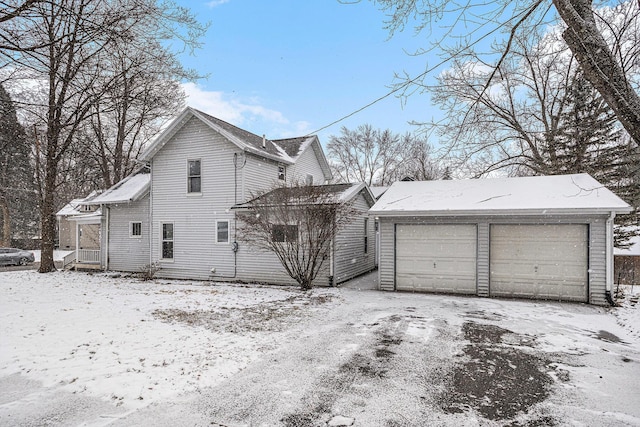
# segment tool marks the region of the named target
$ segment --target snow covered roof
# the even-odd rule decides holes
[[[56,213],[57,216],[70,216],[88,213],[82,210],[80,206],[90,204],[88,203],[99,195],[98,191],[92,191],[89,195],[84,198],[78,198],[72,200]]]
[[[322,189],[327,194],[334,194],[338,200],[346,202],[350,201],[361,192],[364,192],[364,196],[371,206],[375,200],[368,186],[364,183],[341,183],[339,184],[331,184],[312,186],[315,188]],[[281,188],[277,188],[264,194],[257,198],[247,202],[238,204],[232,207],[232,209],[247,209],[251,207],[251,201],[264,199],[266,202],[276,194],[275,200],[278,200],[277,194],[286,190],[286,186]],[[299,187],[300,191],[304,191],[304,187]]]
[[[395,182],[370,210],[370,214],[380,216],[407,216],[424,215],[429,216],[458,214],[465,215],[502,215],[592,213],[605,213],[609,212],[626,213],[631,211],[630,206],[588,174],[564,175],[510,178],[401,182]]]
[[[113,186],[87,203],[95,205],[104,204],[126,203],[138,200],[148,192],[150,185],[150,174],[146,173],[141,173],[129,176]]]
[[[389,187],[387,186],[371,186],[370,189],[375,198],[378,199],[387,191]]]

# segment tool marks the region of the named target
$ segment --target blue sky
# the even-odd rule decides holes
[[[388,92],[395,73],[405,71],[414,76],[423,72],[429,63],[438,61],[435,57],[413,56],[406,54],[428,44],[423,34],[415,37],[410,29],[391,38],[384,27],[385,15],[369,0],[346,5],[335,0],[236,0],[198,1],[178,0],[178,3],[191,9],[201,22],[212,22],[202,47],[192,55],[181,55],[182,64],[210,77],[187,85],[188,104],[245,129],[272,139],[308,134],[360,108]],[[392,96],[341,122],[317,133],[325,145],[331,135],[338,135],[343,125],[350,129],[366,123],[400,133],[413,130],[407,122],[411,120],[427,121],[438,116],[438,110],[429,103],[428,95],[414,95],[403,105],[397,97]]]

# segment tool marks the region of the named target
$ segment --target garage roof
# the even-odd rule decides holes
[[[378,216],[429,216],[458,214],[463,215],[524,215],[609,213],[607,212],[626,213],[632,211],[630,206],[588,174],[564,175],[509,178],[401,182],[394,183],[370,210],[370,214]]]

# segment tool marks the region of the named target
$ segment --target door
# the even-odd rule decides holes
[[[396,289],[414,291],[476,294],[477,229],[475,225],[446,224],[442,225],[406,225],[396,224]]]
[[[492,225],[490,233],[490,296],[517,297],[587,302],[588,298],[588,226],[584,224],[552,224],[548,225]]]

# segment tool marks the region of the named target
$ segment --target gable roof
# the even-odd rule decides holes
[[[337,201],[344,202],[348,202],[354,199],[358,194],[362,193],[369,206],[372,206],[375,200],[368,186],[364,183],[341,183],[337,184],[314,185],[313,188],[321,189],[328,195],[335,195]],[[280,200],[279,194],[283,192],[293,190],[289,187],[281,187],[272,190],[258,197],[246,202],[235,205],[231,209],[249,209],[254,201],[263,199],[267,202],[269,199]],[[305,186],[292,188],[295,190],[305,191]]]
[[[150,160],[191,118],[195,117],[212,129],[222,135],[232,143],[244,151],[258,156],[286,164],[293,164],[302,146],[313,143],[313,139],[317,140],[317,136],[311,136],[285,139],[281,140],[282,146],[274,141],[259,136],[191,107],[186,107],[181,113],[172,120],[169,124],[153,141],[141,155],[141,160],[146,161]]]
[[[56,213],[56,216],[72,216],[82,214],[87,214],[79,208],[83,205],[91,204],[89,202],[99,195],[100,193],[96,191],[92,191],[89,195],[84,198],[80,198],[74,199],[69,202],[61,209]]]
[[[607,213],[611,212],[626,213],[631,211],[630,206],[588,174],[575,174],[571,175],[459,180],[395,182],[370,210],[370,214],[380,216],[408,216],[421,215],[425,216],[466,215],[501,215],[589,213]]]
[[[281,147],[292,159],[296,163],[302,154],[310,148],[313,149],[315,156],[319,163],[326,181],[330,181],[333,177],[330,165],[320,144],[318,137],[315,135],[309,135],[307,136],[274,140],[273,143]]]
[[[147,173],[138,173],[127,177],[85,204],[97,205],[106,204],[127,203],[138,200],[148,193],[150,186],[150,178],[151,174]]]

